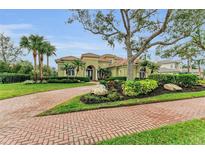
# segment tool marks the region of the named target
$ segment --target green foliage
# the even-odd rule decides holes
[[[124,83],[122,87],[123,89],[123,93],[128,96],[132,97],[137,96],[140,94],[146,94],[152,91],[158,87],[157,81],[148,79],[144,80],[141,80],[137,81],[133,80],[129,80]]]
[[[22,83],[26,85],[30,84],[34,84],[36,82],[32,80],[27,80]]]
[[[159,85],[162,85],[170,83],[180,85],[178,86],[185,87],[189,87],[193,86],[197,84],[198,77],[196,75],[190,74],[153,74],[149,76],[149,79],[152,79],[158,81]]]
[[[53,79],[60,80],[66,79],[75,80],[73,79],[79,80],[83,82],[88,82],[91,80],[87,77],[62,77],[53,76],[49,77],[44,77],[45,80]]]
[[[5,62],[0,60],[0,73],[6,72],[10,72],[10,67],[9,63]]]
[[[107,79],[108,81],[115,80],[121,80],[126,81],[127,79],[128,78],[124,76],[121,76],[117,77],[111,77]]]
[[[100,80],[104,80],[110,77],[111,75],[111,70],[108,68],[99,68],[98,73],[98,79]]]
[[[117,101],[121,99],[119,98],[121,98],[119,93],[117,92],[112,92],[108,94],[107,97],[107,99],[108,97],[110,101]]]
[[[108,102],[111,100],[107,97],[102,96],[98,96],[91,94],[87,94],[83,96],[80,98],[81,101],[87,104],[94,104],[99,103]]]
[[[197,83],[200,85],[205,85],[205,80],[197,80]]]
[[[100,84],[104,85],[105,87],[107,83],[107,81],[105,80],[100,80],[100,82],[99,80]]]
[[[114,138],[109,140],[100,142],[99,144],[110,145],[204,145],[205,143],[205,120],[203,119],[196,119],[194,120],[188,121],[170,125],[150,130],[144,131],[139,133],[135,133],[130,135],[126,135],[121,137]]]
[[[50,83],[76,83],[81,82],[79,80],[75,79],[60,79],[62,80],[56,79],[48,79],[47,82]]]
[[[0,74],[0,82],[5,83],[11,83],[22,82],[26,80],[30,80],[30,75],[26,74],[22,74],[10,73],[2,73],[4,74]]]

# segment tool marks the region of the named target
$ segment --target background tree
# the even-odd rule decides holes
[[[72,63],[73,65],[76,69],[76,77],[78,74],[79,70],[85,68],[85,63],[82,61],[78,59],[75,59]]]
[[[158,46],[166,46],[174,44],[177,42],[190,36],[190,35],[198,26],[202,24],[205,19],[204,16],[205,14],[203,10],[138,10],[123,9],[119,10],[98,10],[94,11],[84,10],[73,10],[71,15],[68,20],[68,23],[72,23],[73,21],[77,21],[82,24],[83,28],[88,31],[94,34],[102,36],[102,39],[106,41],[110,46],[114,47],[116,42],[122,43],[124,48],[127,52],[128,68],[128,73],[127,75],[128,79],[133,79],[133,64],[135,59],[140,57],[142,53],[146,52],[150,48]]]
[[[23,36],[20,41],[20,47],[27,49],[28,51],[32,51],[34,64],[34,79],[36,82],[37,78],[37,54],[39,47],[40,43],[43,41],[43,37],[36,35],[30,35],[29,37]]]
[[[19,61],[16,63],[12,65],[11,72],[14,73],[27,74],[31,74],[33,70],[33,66],[31,62],[27,61],[20,60],[22,61]]]
[[[199,55],[201,50],[195,46],[192,42],[186,42],[188,43],[179,44],[165,50],[157,50],[157,55],[159,55],[163,58],[173,57],[177,57],[176,56],[182,59],[182,60],[186,60],[187,62],[187,71],[190,72],[193,60]]]
[[[0,60],[4,61],[6,63],[14,62],[18,60],[20,57],[21,55],[22,57],[23,53],[20,47],[17,47],[13,45],[15,44],[11,41],[10,37],[3,35],[5,34],[0,33]]]

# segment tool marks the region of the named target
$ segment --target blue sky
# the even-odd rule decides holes
[[[49,41],[56,46],[57,50],[57,57],[51,57],[51,66],[56,67],[55,59],[61,57],[71,55],[75,56],[79,56],[83,53],[88,52],[92,52],[98,54],[110,53],[115,54],[122,57],[126,57],[126,53],[124,49],[120,45],[116,45],[114,49],[108,46],[106,42],[101,39],[100,36],[94,35],[89,32],[85,31],[80,24],[76,23],[67,25],[66,21],[69,15],[69,10],[0,10],[0,34],[2,32],[11,37],[15,44],[18,44],[21,36],[25,35],[34,34],[38,34],[43,36]],[[32,62],[32,56],[33,55],[29,54],[21,59],[26,59]],[[152,53],[152,60],[159,60],[159,58]]]

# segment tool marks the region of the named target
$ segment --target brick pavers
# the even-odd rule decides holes
[[[89,92],[92,88],[96,86],[97,85],[92,86],[87,86],[57,90],[27,95],[8,99],[2,100],[0,100],[0,128],[10,123],[16,122],[16,121],[29,118],[34,116],[41,112],[46,110],[69,99],[82,94]]]
[[[173,123],[179,122],[196,118],[200,118],[205,117],[205,97],[199,98],[184,100],[168,102],[134,106],[113,108],[79,112],[41,117],[36,117],[28,116],[28,118],[20,119],[14,123],[10,123],[0,129],[0,143],[3,144],[94,144],[97,142],[115,137],[142,131]]]

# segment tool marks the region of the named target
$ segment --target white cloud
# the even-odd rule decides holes
[[[104,44],[96,44],[85,42],[81,42],[69,41],[67,42],[58,42],[54,43],[56,42],[52,43],[56,46],[57,49],[62,50],[80,49],[87,50],[95,50],[93,51],[100,50],[106,50],[111,49],[105,45],[107,44],[103,45]]]
[[[20,23],[22,24],[0,24],[0,33],[3,33],[10,36],[11,37],[19,37],[17,36],[21,35],[26,33],[16,33],[16,31],[21,30],[28,30],[33,28],[34,27],[30,24]]]

